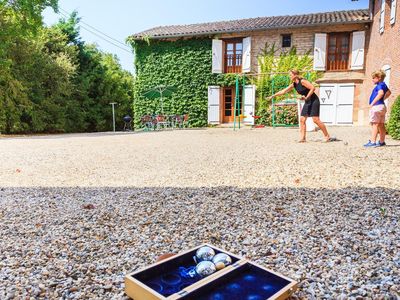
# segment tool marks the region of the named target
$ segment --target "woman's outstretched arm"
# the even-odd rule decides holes
[[[267,98],[267,99],[271,99],[278,96],[284,95],[291,91],[294,87],[294,86],[292,82],[289,86],[268,97]]]

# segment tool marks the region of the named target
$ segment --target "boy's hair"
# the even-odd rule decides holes
[[[300,72],[296,69],[293,69],[289,71],[291,72],[291,73],[297,76],[299,76]]]
[[[379,78],[380,81],[384,81],[385,77],[386,77],[386,73],[382,70],[378,70],[380,71],[376,71],[372,73],[372,78]]]

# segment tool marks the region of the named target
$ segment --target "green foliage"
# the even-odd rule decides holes
[[[62,20],[58,25],[48,28],[39,25],[33,32],[21,29],[26,25],[21,24],[21,19],[27,18],[19,7],[3,6],[0,12],[0,24],[4,30],[0,32],[0,132],[12,133],[33,132],[69,132],[111,130],[112,125],[111,107],[108,102],[117,102],[121,104],[117,109],[117,128],[123,127],[122,116],[131,112],[131,107],[133,87],[133,76],[128,72],[122,70],[116,57],[102,52],[92,45],[87,45],[80,40],[78,23],[79,19],[75,13],[67,20]],[[34,1],[32,3],[52,3],[55,1]],[[13,1],[23,6],[25,1]]]
[[[13,12],[14,16],[18,16],[18,26],[20,31],[25,30],[31,31],[31,30],[35,31],[37,29],[41,28],[42,22],[42,15],[41,15],[45,8],[50,7],[57,11],[58,7],[58,0],[0,0],[0,13],[2,14],[6,11]]]
[[[313,82],[320,77],[320,74],[312,70],[313,65],[313,61],[309,51],[303,55],[298,55],[296,47],[292,47],[288,52],[283,51],[278,56],[275,44],[271,45],[267,44],[257,59],[260,67],[260,75],[254,81],[257,88],[257,100],[256,115],[261,116],[256,123],[268,125],[272,125],[271,100],[267,100],[266,98],[276,92],[287,87],[291,83],[288,74],[290,70],[295,69],[301,71],[303,76],[310,81]],[[281,107],[277,109],[277,123],[286,124],[296,124],[298,120],[297,110],[292,107]],[[282,96],[275,99],[278,101],[287,98],[297,98],[294,89],[291,95]]]
[[[192,40],[162,41],[152,41],[150,44],[145,41],[135,41],[132,46],[134,47],[136,55],[135,65],[137,72],[135,87],[134,107],[135,115],[135,125],[139,127],[141,115],[160,113],[160,102],[157,100],[150,100],[143,96],[146,91],[158,85],[167,85],[176,87],[177,91],[170,97],[164,99],[163,106],[165,114],[189,114],[190,126],[197,127],[202,127],[207,125],[207,116],[208,86],[212,85],[225,86],[235,86],[236,74],[212,74],[212,41],[209,39],[190,39]]]
[[[388,132],[394,140],[395,139],[400,139],[400,95],[396,100],[392,107],[390,115],[390,117],[387,128],[388,128]]]
[[[135,66],[137,71],[134,102],[135,118],[135,125],[140,126],[140,117],[146,114],[155,114],[160,113],[160,101],[146,99],[143,95],[146,91],[160,84],[176,86],[177,90],[175,94],[163,100],[164,114],[181,114],[188,113],[190,117],[190,124],[195,127],[207,125],[207,88],[212,85],[223,86],[234,86],[237,74],[212,74],[212,41],[208,39],[191,39],[189,40],[165,41],[150,41],[144,40],[131,42],[136,54]],[[290,69],[310,70],[307,76],[313,82],[319,75],[312,71],[312,59],[307,52],[304,56],[298,56],[295,48],[278,56],[274,45],[270,46],[266,45],[258,60],[262,73],[269,73],[254,78],[245,75],[247,83],[256,84],[258,93],[257,110],[256,114],[263,117],[257,122],[265,124],[271,124],[270,102],[265,101],[266,96],[271,95],[273,77],[276,91],[286,86],[290,83],[287,74]],[[278,121],[290,124],[297,123],[297,113],[295,108],[283,108]],[[283,73],[281,74],[269,74],[271,73]],[[239,81],[242,85],[242,77]]]

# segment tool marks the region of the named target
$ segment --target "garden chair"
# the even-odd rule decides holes
[[[182,122],[182,126],[185,127],[189,127],[189,114],[185,114],[181,117],[183,118]]]
[[[174,129],[175,127],[182,128],[183,126],[183,117],[184,116],[180,115],[177,114],[173,116],[173,125]]]
[[[145,115],[141,117],[141,122],[144,127],[145,130],[149,130],[153,128],[154,128],[153,123],[153,121],[152,116],[148,115]]]
[[[156,118],[156,123],[157,129],[158,129],[162,128],[160,127],[167,128],[170,126],[170,122],[168,121],[168,117],[165,115],[157,115]]]

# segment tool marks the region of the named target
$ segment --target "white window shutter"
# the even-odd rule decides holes
[[[396,12],[397,0],[392,0],[391,3],[391,13],[390,24],[394,24],[396,20]]]
[[[352,35],[352,46],[351,65],[351,69],[354,70],[359,70],[364,68],[364,62],[365,50],[364,52],[365,44],[365,31],[357,31],[359,32],[354,32]]]
[[[389,65],[384,65],[382,68],[382,69],[386,74],[385,80],[384,81],[388,87],[390,87],[390,83],[391,71],[391,66]]]
[[[381,4],[380,21],[379,32],[382,33],[384,32],[385,18],[385,10],[386,0],[381,0]]]
[[[216,39],[212,40],[212,73],[222,73],[223,71],[223,52],[222,47],[223,49],[223,44],[222,40],[214,40]]]
[[[208,124],[219,124],[220,122],[220,87],[218,86],[209,86],[208,89]]]
[[[317,70],[324,71],[326,67],[326,59],[327,39],[327,34],[321,33],[316,33],[315,36],[314,57],[314,70]]]
[[[256,85],[245,85],[244,88],[243,92],[244,96],[244,104],[243,113],[245,117],[243,120],[244,125],[245,124],[254,125],[254,123],[255,107]]]
[[[243,39],[243,52],[242,67],[242,71],[243,73],[247,73],[251,71],[251,37],[248,37]]]

